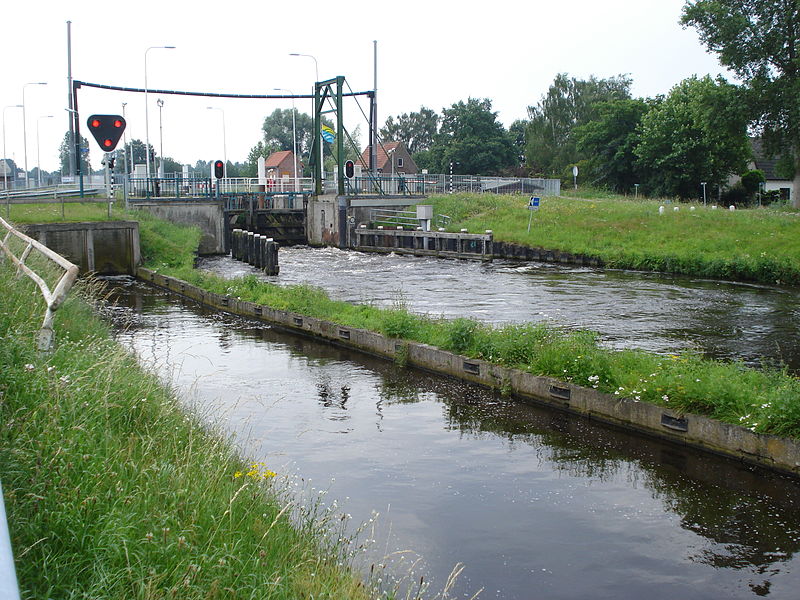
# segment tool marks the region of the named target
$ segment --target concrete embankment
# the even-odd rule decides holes
[[[743,427],[727,424],[698,415],[682,414],[651,404],[615,396],[572,384],[448,352],[425,344],[390,338],[374,332],[350,327],[209,292],[186,282],[141,267],[137,273],[140,279],[184,296],[221,311],[269,322],[291,331],[324,339],[330,342],[434,372],[454,377],[514,394],[522,398],[683,445],[707,451],[796,476],[800,475],[800,442],[775,436],[755,433]]]

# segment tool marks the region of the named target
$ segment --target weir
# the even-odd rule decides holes
[[[231,254],[233,258],[247,263],[261,270],[267,275],[275,275],[279,274],[278,255],[279,245],[271,238],[240,229],[234,229],[231,236]]]

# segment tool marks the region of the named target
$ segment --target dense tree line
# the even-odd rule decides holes
[[[743,176],[741,187],[750,194],[761,176],[745,172],[752,154],[750,137],[760,137],[768,153],[779,159],[779,175],[796,178],[795,189],[800,189],[800,4],[795,0],[686,0],[680,24],[697,29],[701,40],[743,83],[736,86],[721,78],[691,76],[656,98],[633,98],[630,92],[632,80],[626,76],[580,79],[559,73],[537,104],[528,107],[528,120],[514,122],[507,130],[498,122],[489,99],[469,99],[443,109],[441,115],[423,106],[419,111],[388,118],[381,132],[382,139],[405,142],[419,166],[440,172],[482,174],[512,174],[557,177],[570,181],[573,166],[578,166],[583,181],[625,194],[637,187],[642,194],[697,198],[704,181],[710,190],[724,190],[733,176]]]

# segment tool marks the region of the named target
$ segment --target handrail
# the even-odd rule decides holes
[[[8,232],[0,243],[0,247],[8,255],[19,271],[23,272],[39,286],[47,306],[42,326],[38,335],[37,346],[39,351],[47,352],[52,349],[54,340],[53,323],[55,311],[60,307],[78,276],[79,268],[75,265],[46,246],[20,232],[0,217],[0,223]],[[34,249],[56,264],[64,270],[52,292],[42,277],[24,263],[27,258]],[[9,239],[13,236],[28,244],[18,259],[8,245]]]

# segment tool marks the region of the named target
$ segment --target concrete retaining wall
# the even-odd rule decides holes
[[[492,388],[505,390],[523,398],[683,445],[737,459],[781,472],[800,476],[800,442],[774,436],[755,433],[746,428],[722,423],[702,416],[678,413],[661,407],[599,392],[595,390],[462,356],[420,343],[389,338],[374,332],[345,326],[212,293],[182,281],[140,267],[137,274],[140,279],[190,298],[215,309],[276,324],[288,330],[324,339],[330,342],[434,372],[455,377]]]
[[[135,221],[110,221],[106,222],[55,223],[26,225],[24,229],[26,233],[79,267],[82,273],[94,272],[102,275],[117,274],[135,275],[141,261],[139,239],[139,223]]]
[[[225,227],[223,202],[211,199],[182,201],[174,200],[150,201],[131,201],[131,208],[146,210],[160,219],[179,224],[198,226],[203,234],[197,252],[202,255],[225,254]]]

